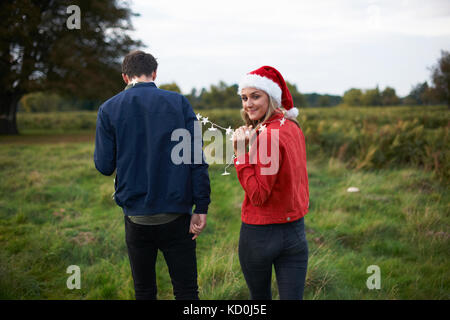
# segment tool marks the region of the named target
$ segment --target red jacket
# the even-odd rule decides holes
[[[275,113],[267,122],[266,128],[258,134],[256,141],[245,155],[234,160],[236,170],[239,181],[245,191],[245,197],[242,207],[241,216],[244,223],[257,225],[287,223],[300,219],[308,213],[309,203],[309,193],[307,169],[305,140],[301,129],[292,121],[283,118],[282,113]]]

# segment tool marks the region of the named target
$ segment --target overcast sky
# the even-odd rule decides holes
[[[144,50],[153,54],[159,62],[157,85],[175,81],[186,94],[194,87],[200,89],[217,83],[222,80],[229,84],[237,83],[242,75],[263,65],[269,65],[278,69],[286,80],[296,84],[301,93],[317,92],[341,95],[350,88],[373,88],[378,84],[381,90],[388,86],[394,87],[400,96],[407,95],[413,85],[430,79],[430,68],[440,56],[440,50],[450,50],[450,0],[390,0],[325,0],[303,1],[294,0],[260,1],[240,1],[133,0],[131,6],[132,11],[141,15],[132,19],[136,31],[131,34],[148,45]]]

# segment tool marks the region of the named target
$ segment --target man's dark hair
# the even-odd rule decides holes
[[[151,54],[140,51],[133,51],[128,54],[125,57],[122,64],[122,73],[126,74],[130,78],[137,76],[138,77],[142,75],[150,76],[153,72],[157,70],[158,64],[156,60]]]

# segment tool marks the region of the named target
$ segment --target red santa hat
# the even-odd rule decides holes
[[[282,106],[287,111],[285,115],[288,118],[296,118],[298,115],[298,109],[294,107],[292,97],[288,89],[284,79],[278,70],[269,66],[263,66],[250,72],[243,77],[239,83],[238,94],[241,94],[242,89],[250,87],[265,91],[269,95],[277,102],[278,106]]]

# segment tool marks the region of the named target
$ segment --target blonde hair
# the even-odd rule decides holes
[[[281,106],[279,106],[277,102],[269,95],[265,92],[264,93],[268,95],[269,101],[269,106],[266,113],[264,117],[263,117],[259,120],[251,120],[248,115],[243,108],[240,111],[241,116],[246,126],[250,126],[251,125],[255,130],[259,129],[259,127],[266,123],[267,120],[276,112],[282,112],[284,116],[286,112],[286,110]],[[296,119],[288,118],[288,120],[290,120],[294,122],[300,129],[300,125]]]

